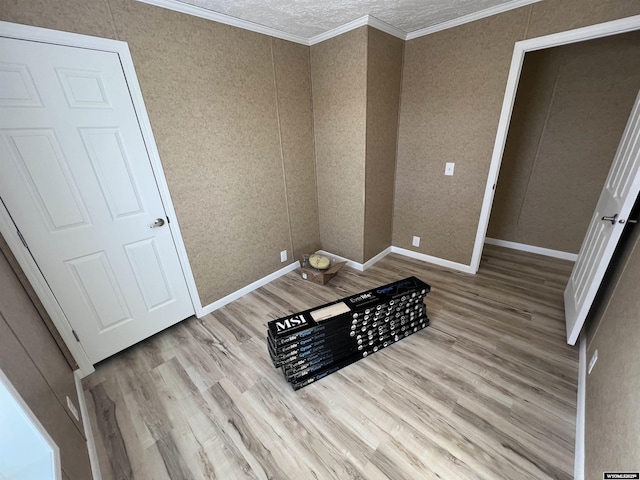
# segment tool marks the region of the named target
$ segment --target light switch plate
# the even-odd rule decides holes
[[[455,163],[451,162],[447,162],[445,168],[445,175],[448,176],[453,176],[454,172]]]

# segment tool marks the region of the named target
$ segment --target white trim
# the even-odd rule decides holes
[[[322,42],[360,27],[367,25],[403,40],[410,40],[447,29],[455,27],[481,19],[538,2],[543,0],[515,0],[427,27],[408,33],[369,14],[332,29],[311,37],[305,37],[287,32],[246,20],[176,0],[136,0],[140,2],[243,29],[309,46]]]
[[[353,261],[345,257],[322,250],[318,250],[317,253],[323,254],[333,258],[335,260],[342,262],[347,262],[346,266],[354,269],[360,272],[364,272],[364,264]]]
[[[640,29],[640,15],[636,15],[620,19],[571,30],[561,32],[544,36],[516,42],[516,47],[520,43],[520,48],[525,52],[527,52],[595,39],[630,32]]]
[[[367,15],[368,19],[367,25],[397,38],[404,40],[406,40],[407,32],[406,32],[371,15]]]
[[[498,5],[450,20],[417,30],[408,33],[404,39],[410,40],[458,26],[476,21],[484,18],[502,13],[525,6],[542,1],[543,0],[516,0]]]
[[[28,419],[52,450],[54,470],[56,480],[62,480],[62,473],[60,451],[58,446],[37,417],[33,412],[13,385],[10,380],[0,368],[0,382],[6,389],[21,409],[23,413]]]
[[[393,247],[390,246],[363,264],[335,254],[323,250],[319,250],[317,252],[331,257],[336,260],[343,262],[347,262],[346,266],[354,269],[360,272],[363,272],[385,257],[392,252]]]
[[[127,45],[125,42],[80,34],[72,33],[32,26],[0,21],[0,36],[24,40],[36,41],[90,49],[119,52],[117,50]]]
[[[82,373],[77,369],[74,373],[74,377],[80,410],[87,446],[90,462],[93,480],[102,480],[95,440],[92,429],[84,394],[84,390],[81,383]]]
[[[356,270],[362,272],[369,268],[392,252],[405,256],[450,269],[460,271],[466,273],[473,273],[470,266],[435,257],[399,247],[391,246],[386,249],[368,261],[363,264],[356,262],[344,257],[320,249],[318,252],[332,257],[337,260],[347,262],[347,266]]]
[[[574,473],[574,480],[584,480],[585,450],[585,433],[586,411],[586,378],[587,374],[586,343],[586,339],[584,335],[580,340],[579,355],[578,386],[577,393],[576,429],[575,438]]]
[[[533,253],[575,262],[578,256],[577,254],[545,248],[514,242],[486,237],[484,243],[488,244],[512,249],[527,252]]]
[[[343,34],[366,25],[370,26],[395,37],[405,40],[407,33],[371,15],[366,15],[335,28],[312,37],[307,40],[307,45],[311,46]]]
[[[494,195],[510,122],[524,57],[527,52],[618,34],[640,29],[640,15],[630,17],[527,40],[515,42],[513,54],[493,150],[491,162],[486,184],[483,202],[477,230],[471,264],[471,270],[475,273],[478,269],[488,226]]]
[[[196,316],[200,318],[220,308],[262,286],[300,267],[300,262],[297,261],[289,265],[250,284],[226,296],[221,299],[202,308],[196,311]],[[393,247],[389,247],[377,255],[364,264],[358,263],[337,255],[321,250],[317,252],[330,256],[335,260],[347,262],[347,266],[355,269],[361,272],[370,267],[392,252]]]
[[[174,0],[137,0],[137,1],[174,11],[198,17],[239,28],[274,37],[309,46],[308,39],[300,36],[288,33],[269,27],[238,18],[193,5]]]
[[[408,33],[369,14],[363,16],[344,24],[314,36],[306,37],[289,33],[270,27],[176,0],[137,0],[137,1],[162,8],[228,25],[250,31],[308,46],[314,45],[343,34],[366,25],[406,41],[441,31],[542,1],[543,0],[515,0],[417,30]]]
[[[150,122],[127,43],[119,41],[5,22],[0,22],[0,36],[111,52],[118,53],[138,121],[164,208],[170,220],[170,230],[181,265],[194,311],[197,312],[202,307],[177,218],[170,194]],[[70,350],[84,375],[92,373],[94,369],[85,352],[73,336],[70,325],[34,261],[30,255],[21,254],[24,250],[11,221],[3,207],[0,217],[1,230],[17,259],[53,321]]]
[[[363,264],[363,271],[366,270],[372,266],[392,252],[392,247],[390,246],[378,254],[373,257],[369,260]]]
[[[270,282],[300,267],[300,262],[297,261],[252,283],[210,304],[205,306],[196,312],[196,316],[200,318],[220,308]]]
[[[368,25],[369,15],[364,16],[359,18],[335,28],[322,33],[312,37],[308,39],[307,44],[310,46],[314,45],[343,34],[366,25]]]
[[[179,1],[175,0],[136,0],[140,2],[171,10],[243,29],[308,46],[316,44],[363,26],[368,25],[405,41],[407,33],[371,15],[366,15],[345,24],[312,37],[304,37],[286,32],[245,20]]]
[[[472,270],[470,266],[437,257],[432,256],[399,247],[391,246],[391,252],[406,256],[412,258],[443,267],[453,270],[474,274],[476,272]]]

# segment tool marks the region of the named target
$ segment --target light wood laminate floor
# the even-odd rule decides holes
[[[562,294],[572,263],[487,245],[478,275],[459,274],[393,253],[362,274],[346,268],[324,288],[302,280],[294,271],[199,320],[191,318],[97,365],[96,372],[83,381],[104,480],[119,479],[297,479],[527,479],[572,479],[578,358],[577,348],[566,346]],[[265,341],[266,321],[412,275],[416,276],[433,286],[426,300],[432,326],[295,393],[269,361]]]

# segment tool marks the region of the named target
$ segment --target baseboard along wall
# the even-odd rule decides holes
[[[495,239],[487,237],[485,240],[485,244],[494,245],[521,251],[543,255],[575,262],[577,259],[578,255],[571,253],[540,247],[514,242],[503,240]]]
[[[585,433],[586,411],[586,380],[587,374],[586,339],[584,334],[580,340],[579,353],[579,363],[578,378],[577,401],[576,424],[574,457],[574,480],[584,480],[585,450]]]
[[[338,255],[322,250],[317,252],[326,255],[334,259],[334,260],[347,262],[347,266],[361,272],[366,270],[391,253],[395,253],[443,267],[467,273],[475,273],[470,266],[431,256],[399,247],[390,246],[366,262],[360,263]],[[300,261],[295,262],[244,287],[224,297],[217,301],[196,310],[196,316],[200,318],[220,308],[250,292],[300,267]]]
[[[102,480],[95,440],[93,433],[85,399],[84,392],[81,381],[83,374],[79,369],[74,372],[74,378],[76,387],[81,418],[83,424],[85,437],[87,441],[87,446],[92,473],[92,480]]]

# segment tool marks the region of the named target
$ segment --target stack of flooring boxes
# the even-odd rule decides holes
[[[424,328],[429,325],[424,298],[430,290],[429,285],[414,277],[405,279],[321,306],[268,322],[268,350],[275,367],[281,367],[287,380],[297,390]]]

